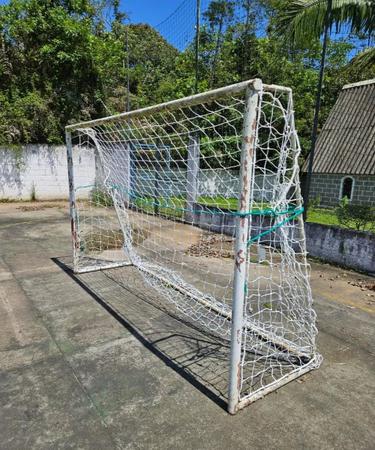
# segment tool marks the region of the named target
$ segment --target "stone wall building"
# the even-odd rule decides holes
[[[375,79],[365,81],[344,86],[317,140],[310,191],[310,200],[320,197],[320,205],[324,207],[336,206],[345,195],[353,203],[370,205],[375,206]],[[304,166],[302,171],[307,172],[307,161]]]

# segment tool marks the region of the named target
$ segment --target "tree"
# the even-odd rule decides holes
[[[277,19],[277,29],[293,43],[296,44],[306,43],[315,39],[319,39],[322,34],[326,23],[330,31],[333,27],[338,33],[343,29],[349,33],[362,36],[369,36],[369,41],[375,30],[375,0],[291,0],[293,1],[282,2]],[[361,68],[371,67],[375,67],[375,48],[370,47],[357,56],[353,62],[361,66]],[[327,18],[327,9],[331,1],[331,11]]]
[[[242,46],[241,50],[242,54],[242,63],[239,68],[241,75],[245,78],[247,74],[246,70],[248,66],[247,62],[249,61],[251,53],[251,44],[254,40],[255,36],[255,28],[256,18],[255,11],[252,0],[242,0],[241,5],[245,11],[245,21],[243,25],[242,36],[241,42]]]
[[[54,143],[62,140],[63,127],[71,120],[86,119],[103,113],[101,106],[97,101],[100,84],[99,75],[93,59],[93,48],[96,40],[93,35],[95,11],[92,3],[86,0],[68,1],[49,0],[44,2],[33,0],[11,0],[9,4],[0,8],[0,23],[2,50],[1,64],[6,69],[2,78],[1,95],[3,105],[10,105],[4,110],[1,126],[5,132],[0,137],[3,143],[49,142]],[[8,124],[12,128],[8,131],[4,130]]]
[[[344,197],[335,211],[339,222],[343,226],[349,228],[353,228],[359,231],[371,231],[375,229],[375,208],[370,205],[364,205],[349,203],[348,199]]]
[[[317,39],[322,35],[324,27],[329,0],[291,0],[283,3],[277,20],[279,29],[294,42],[305,42],[313,39]],[[363,33],[369,35],[375,30],[375,2],[372,0],[332,0],[332,10],[328,20],[328,25],[331,30],[334,26],[337,32],[345,26],[349,26],[349,33]]]
[[[176,66],[176,59],[180,53],[171,45],[153,28],[146,24],[133,24],[129,26],[129,47],[131,50],[130,55],[131,80],[130,87],[134,97],[132,102],[139,107],[165,100],[158,95],[158,89],[164,78],[174,71]]]
[[[307,175],[305,182],[304,196],[305,206],[304,217],[306,220],[309,201],[309,195],[315,148],[318,131],[320,110],[324,76],[326,54],[326,50],[330,31],[334,25],[338,31],[344,25],[348,25],[352,33],[367,33],[371,35],[374,29],[375,23],[375,2],[372,0],[293,0],[286,3],[285,7],[281,7],[281,13],[278,18],[277,23],[277,27],[292,43],[305,43],[312,39],[319,39],[323,34],[323,42],[318,82],[316,96],[314,117],[311,138],[311,145]]]
[[[64,128],[67,123],[96,118],[125,111],[127,98],[126,85],[129,76],[132,107],[137,108],[191,94],[194,90],[195,76],[194,41],[183,52],[173,47],[151,26],[144,24],[125,24],[118,0],[10,0],[9,5],[0,7],[0,144],[37,143],[61,143],[64,138]],[[293,88],[295,98],[296,120],[304,155],[309,147],[309,137],[314,105],[313,88],[316,84],[321,46],[318,39],[294,46],[293,51],[285,45],[284,38],[275,32],[274,22],[284,0],[267,1],[259,0],[213,0],[206,13],[200,41],[199,74],[199,90],[207,90],[211,85],[222,86],[258,76],[266,83],[284,84]],[[322,118],[326,117],[343,84],[365,77],[370,78],[370,71],[363,72],[357,65],[347,65],[348,55],[352,48],[351,44],[340,42],[328,42],[326,81],[322,104]],[[265,33],[260,36],[256,33],[259,16],[270,23]],[[112,22],[108,26],[104,19],[107,15],[110,7]],[[129,41],[129,53],[125,49],[126,33]],[[124,62],[129,56],[129,70]]]
[[[166,76],[174,71],[176,58],[179,52],[169,44],[149,25],[123,25],[124,14],[120,12],[118,0],[113,0],[114,16],[111,27],[103,27],[103,7],[109,2],[101,0],[11,0],[8,6],[0,6],[0,144],[37,143],[62,143],[64,138],[64,127],[71,122],[93,119],[125,110],[127,69],[124,63],[127,57],[125,45],[125,35],[128,30],[130,53],[130,88],[135,107],[160,101],[159,88]]]
[[[205,19],[208,21],[210,27],[210,31],[216,34],[215,42],[216,41],[212,60],[211,75],[210,85],[211,87],[215,85],[216,77],[216,69],[217,61],[220,50],[222,43],[222,39],[223,31],[224,27],[230,23],[234,16],[235,3],[234,0],[215,0],[211,1],[207,10],[204,14]]]

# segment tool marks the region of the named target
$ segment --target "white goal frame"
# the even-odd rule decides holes
[[[265,85],[258,79],[254,79],[180,99],[100,119],[70,125],[66,127],[66,139],[70,200],[71,229],[73,248],[73,272],[80,273],[133,265],[137,266],[137,262],[124,257],[123,261],[96,263],[84,268],[78,264],[80,245],[73,158],[74,150],[72,143],[72,133],[80,129],[103,125],[113,120],[126,122],[128,120],[177,108],[190,107],[208,101],[213,101],[224,95],[234,95],[240,92],[245,92],[245,107],[243,118],[240,173],[239,208],[236,219],[232,308],[225,310],[205,298],[197,297],[194,300],[226,317],[231,323],[230,352],[228,390],[228,411],[232,414],[252,402],[307,372],[319,366],[321,359],[315,348],[309,349],[301,348],[286,339],[279,338],[271,332],[244,318],[244,303],[247,287],[248,259],[243,257],[247,252],[249,229],[250,189],[253,173],[253,157],[255,150],[259,97],[263,91],[292,93],[289,88],[275,85]],[[291,354],[300,361],[292,371],[247,396],[241,395],[241,361],[244,351],[242,336],[244,328],[249,329],[262,340],[270,341],[276,347]],[[295,218],[298,224],[303,251],[306,257],[304,229],[302,215],[298,213]],[[149,269],[138,266],[139,269],[171,286],[171,282]],[[298,139],[294,129],[294,118],[292,117],[290,125],[293,129],[291,145],[298,148]],[[185,295],[195,297],[193,293],[176,284],[175,289]],[[302,204],[297,205],[302,212]]]

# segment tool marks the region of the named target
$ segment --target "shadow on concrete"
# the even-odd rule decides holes
[[[146,348],[182,377],[224,410],[227,409],[226,397],[227,393],[228,373],[229,343],[215,336],[204,333],[192,323],[183,320],[169,308],[167,309],[163,302],[154,291],[145,285],[137,270],[131,267],[124,267],[80,274],[76,274],[72,271],[70,258],[65,257],[51,259],[115,319],[125,328]],[[124,278],[129,280],[125,285]]]

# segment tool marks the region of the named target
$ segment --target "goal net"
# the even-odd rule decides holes
[[[230,348],[228,366],[228,411],[234,413],[240,408],[319,365],[321,358],[316,351],[316,330],[306,255],[298,165],[300,149],[294,121],[291,89],[283,87],[263,85],[260,80],[253,80],[158,105],[67,127],[68,164],[70,183],[74,270],[80,272],[130,265],[138,269],[146,284],[157,291],[166,306],[201,329],[220,337]]]

